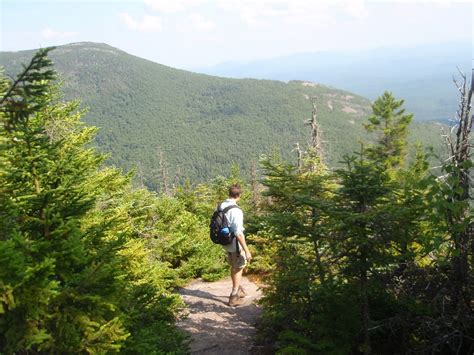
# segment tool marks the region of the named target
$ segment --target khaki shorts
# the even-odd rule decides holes
[[[232,268],[237,269],[241,269],[245,267],[246,265],[246,259],[245,254],[239,254],[236,252],[231,252],[233,253],[228,252],[227,259],[228,262]]]

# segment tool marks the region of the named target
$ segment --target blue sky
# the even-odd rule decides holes
[[[396,1],[372,0],[154,0],[121,1],[117,0],[90,1],[0,0],[1,23],[0,51],[12,51],[85,41],[106,43],[135,55],[178,68],[196,68],[229,61],[247,61],[304,52],[313,52],[325,50],[340,51],[386,47],[409,47],[429,43],[459,41],[473,44],[473,5],[471,0],[400,0]]]

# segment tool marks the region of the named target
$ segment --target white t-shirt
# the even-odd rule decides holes
[[[230,226],[229,230],[236,235],[244,232],[243,221],[243,213],[240,208],[233,208],[226,212],[226,216],[229,222]],[[220,209],[224,209],[229,206],[233,205],[237,205],[235,199],[229,198],[220,204]],[[231,244],[227,245],[223,245],[223,248],[228,252],[237,252],[236,245],[236,237]],[[242,247],[239,242],[239,250],[242,251]]]

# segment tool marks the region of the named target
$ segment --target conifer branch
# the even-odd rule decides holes
[[[6,115],[9,119],[6,124],[6,129],[8,130],[19,121],[26,119],[32,113],[40,110],[45,104],[44,99],[51,81],[56,78],[56,72],[50,69],[45,69],[52,66],[52,62],[47,56],[50,51],[55,47],[40,49],[34,56],[28,65],[23,66],[23,70],[12,83],[5,95],[0,100],[0,108]]]

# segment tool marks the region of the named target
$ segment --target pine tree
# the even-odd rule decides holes
[[[441,176],[435,177],[436,181],[430,185],[431,189],[430,196],[434,212],[431,217],[432,223],[438,232],[433,242],[438,247],[435,249],[437,258],[435,263],[438,279],[434,278],[433,283],[438,291],[433,303],[442,301],[442,306],[436,307],[433,317],[423,319],[419,327],[425,332],[426,345],[442,353],[471,353],[474,348],[474,341],[471,335],[474,331],[474,309],[473,305],[474,285],[473,273],[474,269],[474,249],[472,187],[472,171],[473,165],[471,148],[472,144],[472,129],[473,117],[472,113],[473,77],[469,86],[467,77],[461,72],[462,83],[455,82],[460,95],[459,106],[454,123],[449,132],[445,133],[444,137],[448,150],[448,157],[441,162]]]
[[[394,346],[403,351],[409,342],[409,334],[387,319],[395,318],[394,309],[404,310],[406,299],[396,297],[400,289],[397,276],[409,265],[415,265],[419,260],[416,252],[427,243],[423,233],[430,217],[424,217],[429,180],[425,155],[419,150],[412,164],[407,164],[407,131],[412,115],[405,115],[402,106],[403,101],[394,99],[389,93],[385,93],[373,105],[374,113],[369,120],[368,129],[378,133],[376,141],[366,147],[362,146],[359,153],[344,157],[345,166],[330,172],[321,162],[321,154],[315,154],[313,147],[319,145],[313,142],[306,153],[301,152],[298,166],[269,159],[262,161],[265,175],[264,183],[271,201],[267,209],[268,216],[266,222],[272,234],[271,241],[277,243],[277,260],[264,301],[268,312],[268,321],[272,320],[280,327],[272,330],[280,333],[280,343],[311,351],[330,353],[350,352],[377,353]],[[390,333],[393,339],[403,339],[406,343],[394,341],[387,346],[382,339],[385,333]],[[335,312],[346,317],[339,322],[331,321]],[[313,138],[321,135],[312,133]]]
[[[373,113],[369,118],[369,123],[365,125],[366,129],[370,132],[376,133],[376,143],[364,149],[369,159],[382,160],[387,168],[393,168],[403,164],[406,156],[408,127],[413,118],[413,114],[405,114],[405,109],[402,108],[404,100],[396,100],[390,92],[386,92],[374,102],[372,106]]]
[[[345,341],[344,337],[337,339],[328,334],[325,322],[330,322],[325,312],[327,291],[333,286],[333,268],[330,262],[332,255],[329,246],[331,237],[329,225],[325,211],[336,186],[331,174],[322,161],[322,146],[315,106],[313,109],[311,124],[312,140],[305,150],[298,149],[298,165],[283,162],[278,156],[265,157],[261,162],[264,178],[265,194],[269,199],[261,225],[267,230],[260,233],[266,238],[260,253],[271,253],[271,271],[264,299],[265,310],[264,322],[271,331],[269,335],[277,333],[281,351],[331,353],[337,348],[339,352],[350,349]],[[354,323],[345,321],[341,326],[351,328]],[[339,307],[330,302],[333,310]],[[340,329],[338,324],[334,329]]]
[[[387,203],[387,197],[390,192],[387,173],[382,165],[366,160],[362,153],[360,157],[346,157],[347,168],[338,170],[337,174],[340,178],[340,188],[336,193],[334,210],[329,211],[329,217],[335,225],[333,232],[334,240],[332,247],[339,260],[342,273],[350,283],[356,283],[358,287],[359,303],[362,329],[361,330],[363,340],[360,349],[365,354],[370,354],[372,350],[369,328],[372,327],[369,300],[371,284],[370,279],[375,268],[385,268],[390,262],[390,235],[386,234],[385,225],[387,218],[385,207]]]
[[[152,263],[144,241],[139,239],[130,220],[134,206],[127,208],[119,204],[130,184],[130,176],[122,176],[117,170],[102,167],[103,158],[90,146],[96,129],[84,126],[80,121],[81,112],[77,102],[64,103],[59,101],[51,82],[55,76],[47,56],[50,48],[38,52],[14,82],[1,79],[0,174],[0,258],[2,265],[0,272],[0,348],[7,353],[31,352],[38,353],[105,353],[124,350],[124,347],[152,349],[156,352],[171,351],[184,352],[183,337],[173,326],[174,313],[180,306],[175,297],[171,296],[165,282],[167,266]]]
[[[48,49],[39,52],[2,97],[2,126],[3,198],[10,203],[3,209],[1,225],[8,227],[2,231],[2,251],[5,268],[2,268],[2,284],[10,295],[10,301],[4,307],[0,333],[5,335],[1,342],[7,353],[27,349],[65,351],[80,350],[87,351],[96,349],[109,350],[118,349],[120,343],[129,335],[121,325],[120,317],[112,312],[113,304],[109,298],[117,289],[103,287],[90,291],[112,276],[113,272],[97,272],[92,265],[98,261],[94,254],[102,254],[115,246],[116,241],[106,241],[99,231],[94,238],[85,238],[88,231],[81,231],[80,220],[94,204],[94,193],[90,178],[102,159],[90,151],[81,149],[62,138],[52,140],[45,129],[51,116],[60,117],[71,108],[50,107],[51,99],[48,89],[49,81],[54,78],[52,71],[42,71],[51,64],[46,57]],[[93,130],[85,128],[74,137],[79,143],[89,143]],[[87,305],[94,309],[94,313],[87,312]],[[110,267],[119,265],[113,258]]]

